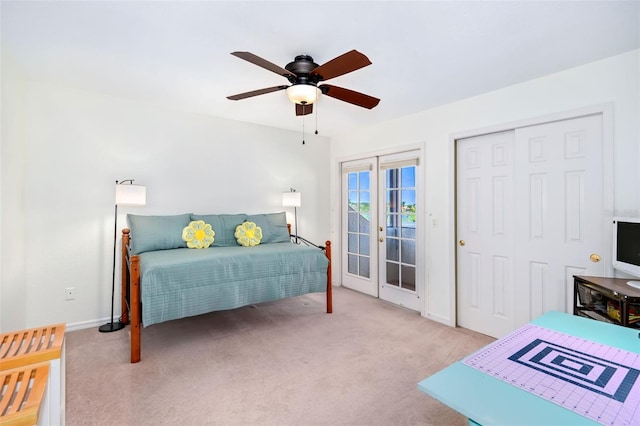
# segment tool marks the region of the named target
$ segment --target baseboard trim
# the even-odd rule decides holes
[[[102,325],[110,322],[111,320],[108,316],[107,318],[90,320],[66,324],[66,331],[70,332],[91,328],[97,328]],[[115,318],[116,322],[119,316],[114,316],[114,320]]]
[[[455,328],[456,326],[455,322],[450,319],[452,318],[442,316],[437,314],[427,313],[427,314],[423,316],[426,318],[443,324]]]

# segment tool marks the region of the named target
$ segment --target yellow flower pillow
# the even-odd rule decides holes
[[[234,235],[237,240],[238,244],[246,247],[259,245],[262,238],[262,229],[253,222],[245,222],[237,226]]]
[[[202,219],[195,221],[191,221],[183,230],[182,235],[182,239],[187,242],[187,248],[208,248],[214,241],[215,232],[213,230],[210,224],[205,223]]]

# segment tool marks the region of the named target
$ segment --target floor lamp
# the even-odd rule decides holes
[[[115,192],[114,231],[113,256],[112,281],[111,308],[111,321],[99,327],[99,332],[111,332],[123,329],[125,325],[119,321],[114,322],[115,280],[116,253],[117,237],[117,225],[118,205],[137,206],[142,206],[146,204],[146,187],[141,185],[135,185],[133,179],[119,181],[115,181]]]
[[[290,192],[282,192],[282,205],[285,207],[294,207],[295,233],[295,242],[298,243],[298,232],[297,211],[297,207],[301,207],[301,193],[297,191],[291,187]]]

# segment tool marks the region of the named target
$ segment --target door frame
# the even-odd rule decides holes
[[[448,247],[449,253],[450,277],[449,288],[451,296],[449,311],[451,313],[448,325],[457,327],[457,243],[457,208],[456,204],[457,194],[457,170],[456,165],[457,157],[456,152],[457,140],[465,138],[506,131],[513,129],[598,114],[602,114],[603,148],[602,164],[603,168],[603,231],[605,246],[603,250],[603,257],[605,273],[611,277],[613,273],[612,260],[612,219],[614,215],[613,126],[613,103],[609,102],[530,118],[453,133],[449,135],[449,182],[452,189],[452,194],[449,198],[449,242]]]
[[[333,200],[334,205],[333,218],[335,225],[335,231],[333,241],[333,253],[332,260],[333,280],[335,285],[342,286],[342,275],[344,266],[342,262],[342,235],[344,231],[342,220],[342,163],[374,157],[397,154],[410,151],[418,151],[421,159],[421,165],[426,164],[425,155],[425,141],[372,151],[360,154],[337,157],[333,165],[336,177],[334,183],[337,189],[336,196]],[[428,208],[425,195],[427,186],[426,178],[427,172],[422,170],[420,183],[423,187],[416,194],[416,201],[421,208],[416,214],[416,220],[419,220],[422,227],[417,245],[417,253],[421,253],[423,264],[417,273],[417,280],[421,280],[422,284],[418,291],[421,300],[420,309],[420,315],[425,317],[427,302],[426,297],[429,284],[427,281],[429,276],[427,269],[426,252],[425,252],[427,233],[425,217]]]

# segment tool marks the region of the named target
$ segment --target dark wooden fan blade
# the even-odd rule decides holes
[[[226,97],[227,99],[234,100],[239,100],[251,97],[269,93],[285,89],[289,86],[283,85],[279,86],[276,86],[252,91],[238,94]]]
[[[291,76],[296,77],[295,74],[281,67],[255,55],[249,52],[243,52],[237,51],[231,53],[231,54],[275,73],[286,77]]]
[[[335,58],[311,71],[310,75],[314,76],[315,75],[320,77],[320,81],[330,79],[356,70],[371,64],[368,58],[363,54],[355,50],[353,50]]]
[[[319,86],[323,94],[361,107],[371,109],[378,105],[380,99],[371,96],[347,89],[331,85],[325,85],[327,84]]]
[[[312,113],[313,111],[313,104],[309,104],[305,105],[295,104],[296,114],[296,116],[307,115]]]

